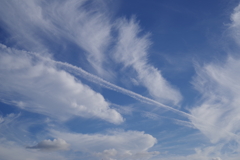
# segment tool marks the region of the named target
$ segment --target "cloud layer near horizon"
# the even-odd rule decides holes
[[[152,136],[143,132],[135,131],[123,131],[113,130],[106,134],[86,134],[66,133],[52,130],[52,135],[55,137],[59,137],[65,140],[70,143],[73,150],[92,154],[94,156],[108,159],[115,158],[120,160],[129,159],[147,159],[153,156],[158,154],[158,152],[147,152],[153,145],[157,143],[157,139]]]

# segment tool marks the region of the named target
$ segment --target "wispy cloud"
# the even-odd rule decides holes
[[[31,1],[31,3],[25,1],[19,6],[17,1],[2,1],[1,10],[2,13],[0,17],[4,23],[4,28],[15,38],[11,39],[16,42],[22,42],[17,44],[20,48],[24,47],[25,49],[42,53],[51,53],[56,54],[53,52],[46,52],[50,50],[50,45],[54,45],[61,46],[65,44],[64,40],[67,40],[75,44],[84,51],[77,53],[83,57],[85,56],[87,61],[91,67],[95,69],[96,73],[108,79],[115,72],[111,69],[112,61],[111,63],[112,53],[115,58],[115,63],[121,63],[126,67],[127,66],[134,70],[137,74],[126,80],[131,82],[134,78],[138,84],[147,88],[151,96],[159,102],[177,105],[181,101],[182,97],[179,91],[168,82],[162,75],[160,70],[148,63],[148,49],[150,46],[150,42],[147,35],[145,36],[139,36],[140,28],[134,19],[128,20],[121,18],[116,21],[112,21],[105,10],[105,6],[99,1],[92,3],[87,3],[88,7],[88,11],[86,8],[86,0],[79,1],[75,0],[68,1],[52,1],[47,3],[44,1]],[[5,14],[10,11],[13,14]],[[17,29],[15,23],[19,24]],[[117,31],[118,34],[112,33]]]
[[[142,159],[146,160],[160,153],[156,151],[148,151],[157,143],[157,139],[151,135],[140,131],[109,130],[102,133],[92,133],[87,134],[72,132],[68,130],[64,130],[65,127],[62,127],[61,122],[57,121],[53,127],[45,125],[49,122],[44,122],[40,119],[38,122],[34,121],[35,125],[34,126],[40,123],[45,127],[34,135],[28,136],[24,140],[23,137],[30,134],[33,117],[26,121],[23,116],[21,117],[11,114],[2,118],[5,120],[0,126],[0,131],[5,134],[0,134],[0,154],[4,156],[3,160],[12,159],[14,160],[18,158],[14,154],[10,154],[11,148],[14,153],[25,153],[20,155],[20,158],[25,159],[26,155],[30,158],[41,159],[53,157],[61,159],[80,159],[84,158],[89,160],[99,158],[126,160]],[[19,127],[15,127],[20,124],[22,125]],[[15,140],[19,138],[19,142]],[[72,152],[72,156],[68,154]],[[87,154],[87,158],[83,156]],[[11,130],[7,129],[11,127]]]
[[[132,110],[126,107],[120,110],[112,109],[106,93],[102,95],[84,83],[86,79],[100,86],[131,97],[142,103],[159,107],[165,111],[168,110],[191,120],[185,121],[169,117],[175,124],[185,126],[191,129],[197,129],[211,140],[211,145],[196,148],[194,153],[184,156],[169,155],[167,159],[190,160],[219,160],[223,159],[236,160],[240,152],[240,112],[239,108],[240,102],[240,76],[239,72],[240,60],[230,56],[224,63],[210,63],[202,67],[197,67],[195,77],[192,83],[202,96],[201,100],[190,109],[190,113],[173,107],[179,105],[183,98],[179,90],[164,77],[159,67],[152,65],[149,58],[151,43],[149,34],[143,34],[136,19],[118,18],[114,20],[108,15],[105,1],[99,0],[94,1],[86,0],[50,0],[33,1],[1,0],[0,5],[0,26],[4,33],[8,36],[4,45],[0,44],[0,101],[27,111],[36,113],[46,118],[53,119],[56,123],[54,127],[46,124],[43,128],[44,132],[39,138],[37,133],[27,140],[23,138],[30,134],[31,127],[20,120],[11,127],[11,123],[21,114],[10,114],[0,117],[0,155],[3,160],[12,159],[79,159],[78,155],[89,155],[88,159],[97,158],[112,160],[154,159],[155,155],[159,154],[159,159],[163,160],[167,157],[151,150],[157,142],[156,138],[149,134],[139,131],[132,131],[114,130],[109,132],[103,129],[97,133],[72,133],[65,122],[75,116],[83,117],[87,119],[100,119],[115,124],[120,124],[125,121],[120,112],[134,119],[134,111],[143,114],[141,118],[145,117],[148,125],[153,121],[157,122],[163,118],[153,111],[140,111]],[[240,6],[236,6],[231,16],[232,23],[230,25],[231,35],[240,45]],[[140,94],[120,86],[126,85],[122,80],[145,92]],[[68,153],[74,153],[73,157],[68,157],[63,153],[56,154],[57,150],[68,150]],[[68,60],[59,60],[59,49],[63,59],[69,56],[74,59],[74,65]],[[126,122],[123,126],[119,125],[118,127],[128,128]],[[177,141],[171,137],[171,144]],[[32,145],[22,145],[31,142]],[[41,152],[46,150],[55,152]],[[81,82],[80,78],[86,78]],[[81,61],[77,58],[81,57]]]
[[[185,156],[175,156],[173,155],[166,158],[164,157],[156,160],[222,160],[218,155],[219,153],[215,154],[216,150],[214,146],[209,146],[211,147],[199,148],[195,148],[195,152],[196,153]],[[237,157],[228,157],[227,155],[227,159],[233,160],[237,160]]]
[[[48,49],[43,45],[43,38],[42,40],[40,34],[35,34],[37,33],[41,33],[47,36],[52,34],[51,33],[52,24],[45,20],[42,14],[42,8],[35,2],[37,1],[24,1],[20,2],[16,0],[9,1],[5,0],[3,0],[2,2],[1,0],[0,11],[0,18],[2,23],[1,27],[2,27],[7,31],[10,36],[7,41],[8,42],[12,44],[13,44],[14,42],[15,46],[29,50],[43,52],[44,52]]]
[[[77,0],[71,0],[69,1],[63,1],[59,3],[59,1],[54,1],[50,3],[47,3],[41,6],[44,12],[44,16],[47,21],[51,22],[53,28],[50,28],[61,38],[68,39],[76,44],[81,48],[85,50],[87,59],[93,68],[101,75],[107,76],[106,71],[103,67],[103,63],[104,63],[107,57],[105,53],[110,43],[111,37],[111,30],[112,24],[111,26],[110,20],[108,16],[104,11],[104,5],[98,1],[92,2],[87,4],[89,9],[84,8],[87,6],[85,4],[86,0],[79,1]]]
[[[192,115],[164,104],[150,98],[146,97],[127,89],[120,87],[105,80],[99,77],[87,72],[81,68],[77,67],[67,63],[64,63],[59,61],[51,60],[53,59],[43,57],[33,53],[29,53],[35,55],[39,58],[45,61],[48,61],[55,64],[55,65],[60,67],[64,69],[66,71],[73,74],[74,75],[79,76],[104,87],[114,91],[122,93],[131,97],[144,103],[154,105],[171,111],[185,117],[192,117]]]
[[[223,61],[214,62],[206,64],[202,67],[198,66],[196,67],[196,71],[197,75],[194,77],[193,84],[196,89],[202,94],[202,98],[196,106],[190,110],[192,115],[197,119],[192,119],[193,125],[209,138],[212,143],[216,144],[216,146],[220,146],[217,151],[221,154],[221,150],[227,151],[225,155],[221,155],[222,157],[226,156],[231,157],[233,152],[236,156],[239,156],[240,146],[240,139],[239,135],[240,127],[240,112],[239,108],[240,102],[240,96],[239,92],[240,88],[240,73],[239,75],[240,62],[239,58],[234,57],[229,55],[227,59],[223,63]],[[229,25],[229,29],[232,37],[239,46],[240,42],[239,40],[240,28],[240,9],[239,4],[233,11],[231,15],[231,21],[232,21]],[[236,159],[234,155],[232,159]],[[212,158],[215,159],[221,159],[219,158]]]
[[[112,131],[106,134],[82,134],[53,131],[52,132],[52,136],[57,137],[64,139],[69,143],[70,143],[73,150],[88,153],[98,157],[110,159],[110,158],[117,159],[147,159],[155,155],[159,152],[147,152],[157,141],[154,137],[150,135],[143,132],[135,131]]]
[[[150,46],[151,42],[149,40],[148,35],[141,36],[139,35],[141,30],[138,24],[134,18],[129,20],[123,19],[119,20],[117,24],[117,28],[119,32],[118,40],[115,48],[116,48],[113,56],[118,63],[122,63],[125,69],[130,68],[134,71],[132,75],[133,79],[137,78],[138,83],[146,87],[150,94],[150,95],[160,102],[173,104],[176,105],[181,101],[182,97],[179,91],[170,84],[161,74],[161,71],[156,68],[149,63],[148,62],[148,50]]]
[[[106,57],[105,52],[110,44],[111,36],[111,29],[112,25],[108,16],[104,11],[104,3],[100,3],[100,1],[91,2],[86,4],[87,0],[51,1],[30,1],[32,2],[24,1],[20,3],[14,0],[12,1],[2,1],[0,9],[1,14],[0,16],[1,20],[4,24],[2,27],[12,36],[11,38],[12,42],[15,42],[18,47],[37,52],[45,53],[49,53],[51,46],[49,45],[64,45],[66,40],[75,44],[85,52],[77,53],[87,57],[86,59],[95,70],[101,75],[108,76],[106,68],[103,68],[104,62],[106,62]],[[89,9],[86,9],[87,4]],[[10,14],[5,14],[9,12]]]
[[[236,8],[235,6],[233,13],[231,15],[231,23],[229,24],[230,34],[231,37],[235,39],[234,40],[238,43],[239,46],[240,44],[240,37],[239,39],[240,33],[240,3]]]
[[[239,75],[240,62],[238,59],[234,59],[230,57],[225,63],[221,63],[217,64],[213,63],[206,65],[202,68],[197,68],[197,75],[194,79],[193,83],[195,87],[202,95],[202,100],[199,105],[191,109],[191,114],[197,119],[192,119],[192,122],[196,128],[197,128],[204,134],[214,143],[220,143],[227,144],[232,143],[232,141],[236,142],[238,145],[234,147],[240,147],[239,139],[240,123],[240,112],[239,107],[240,103],[239,99],[240,99],[239,89],[240,83],[240,73]]]
[[[0,98],[13,101],[21,102],[20,108],[30,111],[50,116],[61,120],[65,120],[74,116],[80,116],[88,118],[100,118],[107,121],[118,124],[124,121],[122,117],[116,110],[110,108],[109,105],[101,94],[97,93],[87,86],[83,84],[65,71],[56,69],[55,64],[48,63],[35,59],[26,52],[16,50],[8,48],[5,46],[1,45],[0,64],[1,85],[0,86],[2,94]]]

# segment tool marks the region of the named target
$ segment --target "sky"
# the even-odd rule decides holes
[[[240,1],[230,0],[117,0],[0,0],[0,154],[1,160],[110,160],[239,160],[240,154],[240,7]]]

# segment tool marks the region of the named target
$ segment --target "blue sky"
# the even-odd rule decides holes
[[[240,5],[238,0],[214,0],[210,1],[190,0],[76,0],[33,0],[29,1],[1,0],[0,5],[0,155],[2,160],[55,160],[159,160],[238,160],[240,156],[240,59],[239,55],[240,43]]]

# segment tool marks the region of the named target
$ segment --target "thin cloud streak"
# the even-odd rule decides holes
[[[166,109],[184,117],[185,117],[192,121],[197,121],[204,124],[200,125],[203,127],[209,127],[213,128],[218,129],[218,127],[204,120],[194,116],[195,115],[191,114],[178,110],[167,105],[165,105],[152,99],[145,97],[139,94],[134,92],[118,86],[111,83],[103,79],[92,74],[87,72],[81,68],[74,66],[65,62],[56,61],[51,59],[47,59],[43,57],[39,56],[39,58],[42,58],[55,64],[60,66],[61,67],[65,67],[65,69],[69,72],[82,77],[83,78],[84,78],[87,80],[97,84],[114,91],[127,95],[141,102],[148,104],[153,105]],[[225,134],[234,138],[238,137],[237,135],[233,133],[228,131],[224,131]]]
[[[34,55],[43,60],[48,61],[55,64],[55,65],[63,68],[67,71],[74,74],[82,77],[83,78],[87,79],[87,80],[97,84],[114,91],[127,95],[141,102],[153,105],[164,108],[180,115],[184,117],[190,118],[194,118],[192,115],[187,113],[173,108],[169,106],[163,104],[154,100],[143,96],[134,92],[118,86],[111,83],[103,79],[88,72],[87,72],[81,68],[77,67],[65,62],[62,62],[58,61],[43,57],[39,55],[34,53],[29,53],[33,55]]]
[[[110,108],[109,104],[100,93],[96,92],[86,85],[82,84],[81,81],[77,81],[73,76],[63,70],[57,70],[55,64],[43,61],[29,54],[29,52],[20,51],[15,49],[9,48],[3,45],[0,45],[0,76],[1,74],[0,85],[1,90],[0,95],[1,98],[6,100],[1,102],[6,102],[25,110],[53,117],[59,120],[64,121],[74,116],[78,116],[88,118],[99,118],[118,125],[124,121],[122,116],[115,110]]]
[[[239,155],[240,147],[240,138],[239,134],[240,126],[239,124],[240,120],[240,112],[239,107],[240,103],[239,99],[240,95],[239,93],[240,79],[239,69],[240,65],[240,60],[235,58],[229,57],[225,63],[211,63],[201,68],[197,68],[197,74],[194,79],[193,84],[197,90],[201,93],[202,99],[199,104],[190,110],[195,119],[190,119],[193,125],[203,133],[214,144],[218,145],[222,145],[221,149],[225,147],[229,150],[226,154],[231,155],[231,152],[236,152],[237,155]]]
[[[182,96],[180,92],[167,81],[162,75],[160,70],[148,62],[149,60],[148,56],[149,54],[148,50],[151,44],[148,34],[141,36],[140,35],[141,28],[140,27],[134,18],[128,20],[124,19],[120,19],[116,25],[120,36],[117,37],[117,43],[114,50],[113,57],[117,63],[121,63],[124,67],[123,68],[126,72],[125,68],[133,70],[137,74],[133,74],[130,76],[137,80],[138,83],[146,88],[151,96],[157,101],[167,104],[171,104],[176,105],[182,100]]]
[[[51,54],[55,55],[54,50],[51,50],[51,45],[56,45],[64,48],[65,42],[68,41],[76,45],[85,52],[80,55],[86,58],[86,62],[91,66],[89,70],[94,69],[97,74],[105,79],[114,78],[111,76],[116,74],[116,71],[112,70],[110,66],[121,63],[125,66],[130,64],[131,68],[137,72],[137,77],[133,77],[138,81],[137,83],[146,88],[151,96],[159,102],[177,105],[181,101],[182,97],[179,91],[170,84],[162,75],[160,70],[148,63],[148,54],[147,50],[150,46],[150,42],[147,36],[139,36],[140,27],[133,19],[127,20],[123,18],[119,18],[116,20],[112,20],[110,15],[106,13],[106,4],[96,1],[92,2],[85,0],[51,1],[33,1],[29,2],[24,0],[20,6],[17,0],[7,1],[5,0],[0,7],[0,18],[4,24],[3,28],[11,34],[14,40],[18,42],[17,46],[31,51],[40,52],[45,54],[51,52]],[[115,59],[115,64],[111,63],[112,54]],[[87,4],[89,9],[85,9],[86,2],[91,2]],[[113,34],[113,31],[119,32],[118,35]],[[132,79],[127,79],[128,83]],[[20,24],[16,27],[15,23]],[[5,14],[9,12],[14,14]],[[45,42],[49,40],[49,44]],[[110,56],[109,52],[113,52]]]

